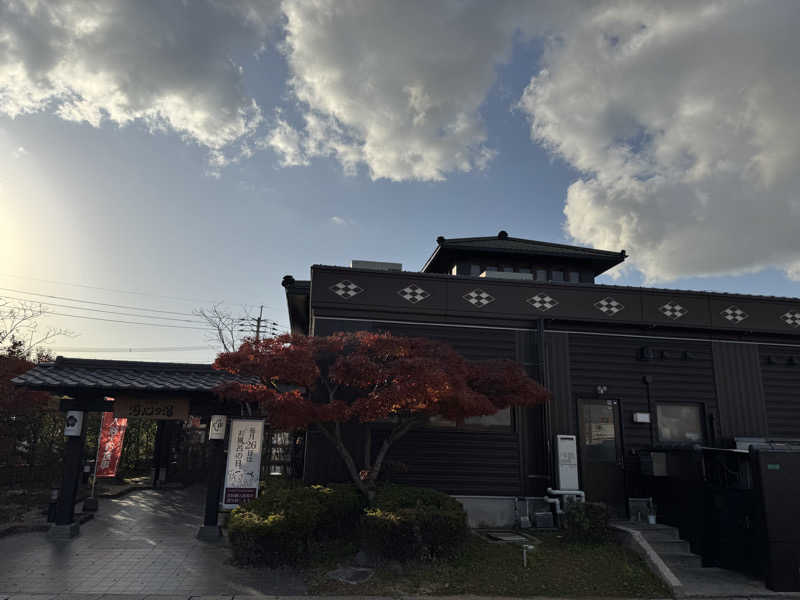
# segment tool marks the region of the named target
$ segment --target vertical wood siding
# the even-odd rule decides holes
[[[510,430],[484,430],[423,427],[411,431],[393,446],[386,458],[401,469],[391,469],[391,480],[401,483],[435,488],[450,494],[473,495],[518,495],[522,493],[520,443],[516,426]],[[532,362],[530,355],[520,355],[525,342],[524,332],[458,327],[444,327],[397,323],[373,323],[369,321],[336,321],[327,319],[316,321],[316,335],[327,335],[336,331],[386,331],[399,336],[425,337],[447,343],[469,360],[508,359]],[[306,481],[323,483],[349,480],[335,449],[321,434],[309,435],[304,476]],[[348,443],[359,465],[363,459],[360,432],[347,430]],[[373,434],[373,457],[387,431],[376,425]]]
[[[721,437],[729,439],[738,436],[760,437],[767,435],[767,425],[758,346],[751,344],[743,344],[714,342],[712,345],[716,388],[719,405]]]
[[[552,395],[550,406],[550,419],[552,424],[553,434],[577,434],[576,404],[572,394],[572,384],[570,368],[570,338],[568,333],[549,332],[545,334],[548,376],[546,382]]]
[[[656,404],[660,402],[686,402],[703,404],[706,421],[706,441],[710,442],[718,437],[718,417],[711,346],[708,342],[585,335],[571,333],[569,337],[570,365],[574,403],[578,398],[595,398],[597,385],[607,385],[606,398],[620,400],[624,455],[626,469],[638,470],[637,451],[650,445],[651,441],[650,425],[633,423],[633,412],[650,412],[655,422]],[[642,348],[649,348],[651,359],[642,360]],[[653,379],[649,386],[643,381],[647,374]],[[648,404],[648,387],[651,400]]]
[[[772,346],[760,346],[760,358],[765,401],[768,433],[770,437],[800,439],[800,349]]]

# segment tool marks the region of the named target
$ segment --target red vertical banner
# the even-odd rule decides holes
[[[125,431],[127,426],[127,418],[115,418],[113,412],[104,412],[98,444],[96,471],[96,478],[115,477],[121,454]]]

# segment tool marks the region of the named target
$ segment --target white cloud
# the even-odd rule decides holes
[[[289,0],[282,5],[287,19],[285,48],[291,74],[290,84],[303,115],[303,124],[297,131],[279,119],[268,144],[283,156],[283,164],[304,164],[313,156],[328,156],[339,160],[347,173],[352,173],[364,165],[373,179],[438,181],[444,179],[448,173],[485,168],[496,152],[487,146],[487,131],[479,110],[495,78],[495,65],[509,59],[515,32],[537,30],[540,11],[516,2],[344,2],[337,0]]]
[[[333,216],[329,219],[332,224],[339,226],[351,226],[356,224],[355,220],[344,217],[338,216]]]
[[[565,210],[567,233],[580,242],[603,248],[625,248],[650,281],[667,280],[682,276],[750,272],[772,265],[783,267],[791,277],[800,278],[800,118],[799,40],[796,35],[800,6],[794,2],[629,3],[620,1],[581,11],[551,39],[540,72],[532,80],[519,104],[531,119],[532,137],[585,174],[568,188]]]
[[[19,146],[14,150],[12,152],[12,157],[15,159],[19,159],[26,156],[30,154],[23,146]]]
[[[171,130],[212,151],[212,162],[217,168],[240,150],[232,146],[253,134],[262,118],[260,108],[243,88],[241,67],[231,59],[236,51],[255,52],[260,48],[279,14],[276,3],[215,1],[180,3],[75,0],[55,3],[11,1],[0,4],[0,112],[12,117],[45,110],[55,111],[63,119],[87,122],[95,126],[106,120],[122,126],[135,121],[143,122],[152,130]]]

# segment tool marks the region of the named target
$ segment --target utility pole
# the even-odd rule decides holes
[[[260,333],[262,320],[263,310],[263,305],[260,306],[259,316],[256,320],[256,332],[255,337],[257,343],[260,339]]]

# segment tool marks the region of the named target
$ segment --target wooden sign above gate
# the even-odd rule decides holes
[[[118,396],[114,402],[114,417],[139,418],[157,420],[189,420],[189,399],[185,397],[161,397],[157,398]]]

